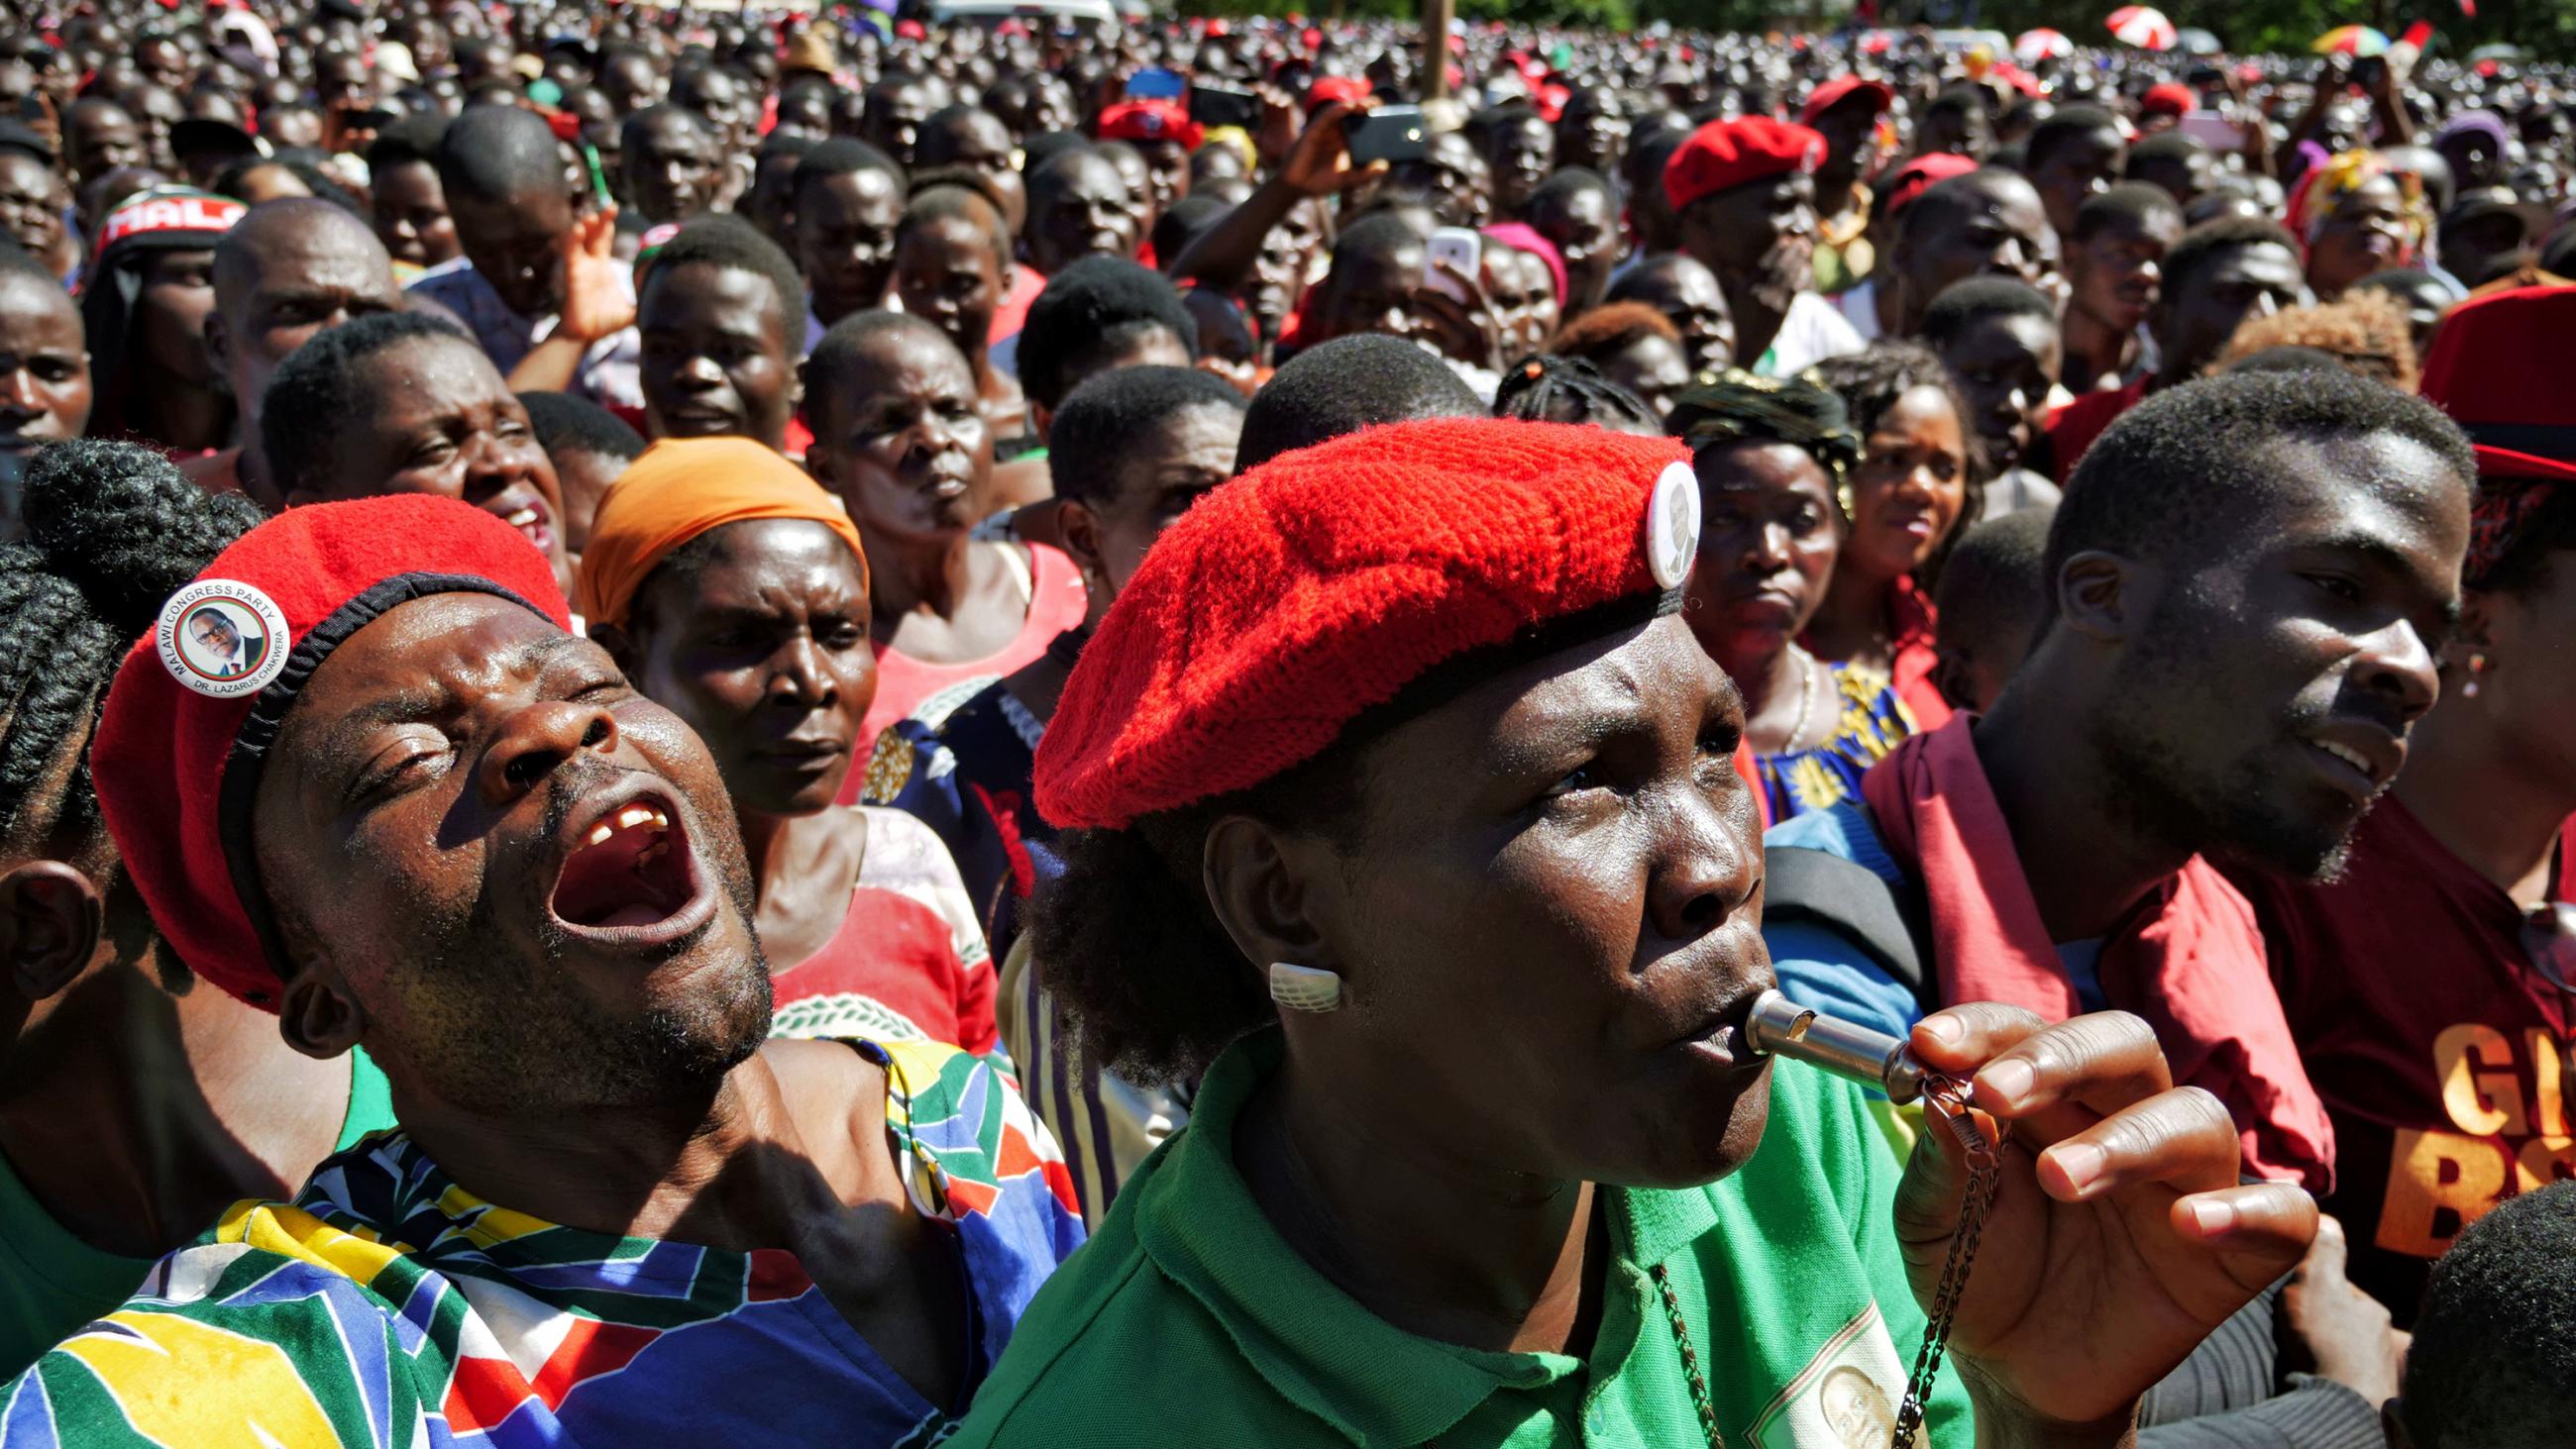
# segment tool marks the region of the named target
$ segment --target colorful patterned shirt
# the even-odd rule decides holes
[[[851,1044],[887,1070],[887,1128],[916,1210],[951,1227],[973,1312],[970,1372],[958,1405],[930,1404],[855,1334],[787,1250],[736,1252],[558,1226],[478,1199],[450,1179],[400,1130],[378,1134],[322,1164],[295,1203],[240,1203],[201,1241],[162,1260],[127,1305],[57,1346],[0,1396],[0,1441],[12,1446],[246,1446],[584,1449],[761,1442],[907,1447],[937,1442],[1002,1352],[1035,1291],[1084,1238],[1060,1159],[1007,1078],[981,1059],[932,1043]]]
[[[1840,713],[1830,738],[1815,749],[1761,756],[1757,762],[1771,823],[1780,823],[1809,812],[1828,809],[1848,798],[1857,798],[1861,775],[1917,730],[1916,720],[1885,673],[1844,662],[1822,665],[1831,673],[1834,690],[1831,703]]]

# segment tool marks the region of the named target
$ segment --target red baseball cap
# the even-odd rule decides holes
[[[1951,152],[1936,152],[1909,160],[1892,173],[1885,195],[1882,215],[1891,219],[1907,207],[1928,187],[1941,181],[1979,169],[1978,163],[1971,158]]]
[[[2143,114],[2181,116],[2194,108],[2197,98],[2189,86],[2176,82],[2164,82],[2151,87],[2144,95],[2140,103],[2140,109]]]
[[[1253,787],[1321,754],[1365,711],[1429,708],[1471,680],[1439,667],[1474,652],[1479,678],[1521,659],[1644,622],[1679,607],[1699,536],[1699,492],[1683,444],[1574,426],[1476,418],[1388,424],[1277,457],[1211,493],[1159,539],[1085,648],[1036,755],[1035,788],[1040,812],[1059,827],[1109,828]]]
[[[1098,139],[1134,142],[1175,141],[1187,150],[1196,150],[1203,140],[1204,128],[1190,118],[1185,108],[1166,99],[1127,100],[1111,105],[1101,113],[1097,127]]]
[[[89,761],[103,817],[153,920],[197,975],[251,1005],[275,1011],[283,948],[252,852],[251,813],[270,750],[301,688],[338,645],[403,602],[440,593],[483,592],[521,605],[568,631],[571,622],[546,555],[493,515],[454,499],[403,495],[293,508],[234,541],[164,605],[156,629],[127,654],[108,692]],[[234,652],[226,655],[195,634],[205,624],[229,626]]]
[[[1844,75],[1831,80],[1816,88],[1800,111],[1799,121],[1810,126],[1820,116],[1854,95],[1867,97],[1873,114],[1883,114],[1892,106],[1893,90],[1884,83],[1854,75]]]
[[[1320,109],[1329,104],[1341,102],[1357,105],[1364,103],[1373,93],[1373,84],[1364,78],[1345,76],[1323,76],[1315,79],[1307,89],[1304,100],[1305,106],[1309,111]]]
[[[1708,122],[1691,133],[1667,161],[1662,177],[1669,202],[1675,213],[1712,194],[1789,173],[1812,173],[1825,155],[1824,137],[1808,127],[1757,116]]]

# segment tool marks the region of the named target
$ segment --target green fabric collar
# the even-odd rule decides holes
[[[1420,1444],[1441,1436],[1499,1389],[1537,1390],[1585,1370],[1583,1362],[1563,1355],[1485,1352],[1437,1342],[1398,1330],[1363,1307],[1300,1258],[1266,1218],[1234,1165],[1233,1136],[1240,1110],[1278,1065],[1284,1046],[1276,1030],[1263,1030],[1235,1044],[1210,1068],[1194,1104],[1190,1126],[1144,1183],[1133,1188],[1137,1242],[1165,1276],[1191,1294],[1218,1321],[1246,1362],[1279,1394],[1361,1443]],[[1605,1195],[1615,1260],[1656,1263],[1716,1226],[1706,1191],[1633,1193],[1612,1188]],[[1634,1329],[1613,1335],[1607,1322],[1594,1351],[1595,1374],[1615,1368],[1633,1346]],[[1611,1270],[1604,1287],[1614,1295],[1628,1276]]]

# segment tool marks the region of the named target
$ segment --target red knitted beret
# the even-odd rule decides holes
[[[1791,172],[1813,172],[1825,156],[1826,144],[1821,134],[1804,126],[1758,116],[1708,122],[1693,132],[1668,158],[1662,177],[1670,206],[1677,213],[1706,196]]]
[[[190,968],[218,987],[258,1007],[277,1009],[276,927],[251,852],[251,811],[269,747],[297,693],[338,644],[403,601],[439,593],[482,592],[519,602],[567,630],[571,623],[547,558],[515,530],[480,509],[449,499],[410,495],[298,507],[255,528],[225,550],[164,606],[155,634],[139,641],[117,670],[93,744],[91,767],[106,824],[154,920]]]
[[[1278,457],[1208,495],[1158,540],[1085,649],[1037,753],[1035,784],[1039,811],[1058,827],[1120,828],[1141,816],[1244,790],[1319,755],[1363,711],[1388,702],[1435,667],[1468,652],[1528,639],[1543,626],[1631,600],[1654,606],[1685,583],[1698,536],[1698,494],[1682,444],[1573,426],[1487,419],[1445,419],[1383,426]]]

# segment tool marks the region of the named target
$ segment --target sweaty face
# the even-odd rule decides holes
[[[2164,581],[2147,624],[2122,663],[2118,691],[2091,725],[2139,828],[2173,845],[2300,878],[2330,878],[2339,868],[2349,831],[2402,766],[2406,733],[2439,692],[2433,659],[2453,626],[2469,486],[2419,444],[2383,433],[2366,439],[2282,441],[2264,461],[2279,495],[2241,505],[2242,526],[2208,529],[2215,556]]]
[[[1722,445],[1703,450],[1693,462],[1703,501],[1703,529],[1689,584],[1685,617],[1702,648],[1732,677],[1756,676],[1796,638],[1822,603],[1841,543],[1830,475],[1809,453],[1786,443],[1763,441]]]
[[[84,181],[121,166],[145,167],[150,161],[142,130],[133,117],[118,108],[75,107],[68,129],[67,148],[75,174]]]
[[[1046,172],[1046,183],[1032,189],[1027,242],[1029,264],[1049,276],[1073,261],[1092,254],[1133,257],[1142,231],[1142,209],[1115,167],[1101,157],[1085,157],[1061,170]]]
[[[51,266],[64,238],[63,213],[65,197],[61,182],[51,168],[21,150],[0,151],[0,227],[30,255]]]
[[[1719,278],[1732,294],[1739,291],[1774,310],[1784,310],[1797,292],[1809,284],[1817,224],[1812,176],[1787,174],[1768,180],[1739,185],[1693,204],[1682,218],[1685,248]]]
[[[1606,191],[1587,187],[1567,194],[1561,202],[1541,205],[1533,216],[1532,225],[1558,248],[1568,274],[1568,284],[1574,302],[1585,303],[1600,296],[1618,263],[1623,249],[1614,207]]]
[[[1991,466],[1999,472],[2024,465],[2045,428],[2049,393],[2058,381],[2064,356],[2059,328],[2036,316],[1989,314],[1966,325],[1941,351],[1941,357],[1966,401]]]
[[[1158,217],[1176,201],[1190,192],[1190,154],[1175,141],[1131,143],[1141,155],[1144,163],[1144,193],[1152,214]]]
[[[695,263],[655,269],[637,313],[641,342],[640,380],[645,397],[649,433],[655,437],[745,436],[780,449],[796,399],[794,363],[787,308],[770,279],[747,271]]]
[[[868,91],[863,129],[864,138],[908,169],[916,164],[916,149],[922,125],[935,108],[931,94],[925,86],[909,85]]]
[[[357,317],[399,310],[403,300],[384,258],[354,221],[344,224],[335,221],[305,228],[297,235],[262,239],[254,277],[240,305],[225,317],[227,369],[237,397],[254,402],[264,396],[270,377],[288,355],[316,334]]]
[[[1369,332],[1426,340],[1436,338],[1427,321],[1418,314],[1412,293],[1421,283],[1427,252],[1423,244],[1409,241],[1385,250],[1345,247],[1337,256],[1324,287],[1328,299],[1327,318],[1330,337]]]
[[[409,492],[456,498],[486,510],[518,530],[562,569],[561,493],[549,459],[534,437],[524,409],[479,349],[453,338],[426,338],[389,347],[358,364],[364,370],[366,406],[335,435],[336,462],[321,498],[356,498]]]
[[[1920,567],[1957,524],[1965,503],[1967,448],[1962,422],[1942,388],[1915,387],[1898,398],[1864,440],[1864,460],[1850,475],[1852,505],[1851,534],[1843,549],[1844,566],[1872,578],[1891,579]]]
[[[638,126],[633,126],[622,159],[623,174],[644,217],[655,223],[682,223],[712,210],[723,174],[716,137],[708,127],[682,111],[665,111]]]
[[[1897,247],[1909,291],[1920,307],[1957,281],[1980,275],[2008,276],[2037,286],[2048,272],[2056,250],[2039,197],[2026,184],[2001,179],[1970,192],[1955,206],[1949,197],[1920,201],[1916,205],[1940,207],[1940,213],[1927,213],[1924,222]]]
[[[1626,291],[1626,295],[1656,307],[1680,330],[1693,373],[1720,371],[1733,364],[1737,337],[1725,293],[1707,268],[1684,256],[1666,261]]]
[[[1773,978],[1759,931],[1762,861],[1752,795],[1729,764],[1744,723],[1735,688],[1693,641],[1681,618],[1668,618],[1514,668],[1392,731],[1361,755],[1362,820],[1356,844],[1330,863],[1340,881],[1320,880],[1321,954],[1344,976],[1346,1008],[1331,1022],[1332,1050],[1377,1062],[1399,1060],[1433,1118],[1453,1125],[1451,1148],[1469,1160],[1546,1179],[1671,1187],[1714,1180],[1751,1155],[1768,1115],[1767,1065],[1742,1044],[1744,1012]]]
[[[1231,477],[1244,417],[1242,408],[1219,404],[1191,406],[1171,415],[1139,440],[1119,463],[1113,490],[1105,496],[1068,505],[1085,510],[1093,525],[1084,562],[1113,598],[1133,576],[1155,539],[1201,498]]]
[[[2124,222],[2108,226],[2067,252],[2067,270],[2072,289],[2071,305],[2115,331],[2126,333],[2140,325],[2152,309],[2159,293],[2162,258],[2182,234],[2179,215],[2159,211],[2146,218],[2143,225]]]
[[[897,333],[879,337],[808,415],[816,434],[807,464],[868,531],[900,539],[941,539],[969,529],[991,510],[992,436],[980,409],[974,379],[964,359],[943,338]]]
[[[874,308],[883,301],[893,263],[894,237],[902,211],[901,191],[890,176],[875,169],[833,175],[803,189],[794,223],[801,270],[810,284],[815,315],[828,326],[851,313]]]
[[[0,278],[0,451],[23,457],[42,444],[82,436],[92,405],[92,378],[80,315],[63,290],[32,277]]]
[[[506,306],[523,316],[538,317],[555,313],[562,301],[562,264],[557,251],[558,239],[573,226],[575,215],[569,195],[547,190],[488,200],[462,193],[446,198],[462,251],[481,275],[494,286]]]
[[[2163,371],[2170,376],[2190,376],[2218,354],[2241,324],[2300,305],[2308,298],[2298,259],[2286,248],[2268,242],[2228,248],[2202,262],[2195,277],[2159,295],[2157,338],[2164,353]]]
[[[518,604],[479,594],[444,594],[405,603],[351,635],[316,671],[287,715],[253,808],[257,864],[297,963],[326,962],[363,1010],[362,1044],[407,1088],[457,1108],[488,1113],[571,1107],[625,1108],[699,1095],[761,1042],[769,1024],[769,976],[751,928],[751,883],[722,782],[705,749],[672,714],[633,692],[599,646],[566,634]]]
[[[968,221],[952,217],[920,222],[904,233],[895,253],[894,286],[906,312],[934,323],[961,352],[981,352],[987,343],[994,313],[1002,296],[1001,260],[990,238]]]
[[[372,192],[373,221],[377,237],[396,261],[422,267],[440,265],[461,254],[460,242],[435,169],[425,162],[413,161],[382,168],[374,173]]]
[[[707,536],[707,555],[690,570],[661,569],[644,585],[632,626],[632,674],[644,694],[669,709],[704,742],[738,811],[770,816],[814,814],[831,806],[852,764],[860,724],[876,692],[876,666],[869,642],[870,605],[859,560],[831,529],[807,520],[758,520],[728,525]]]

